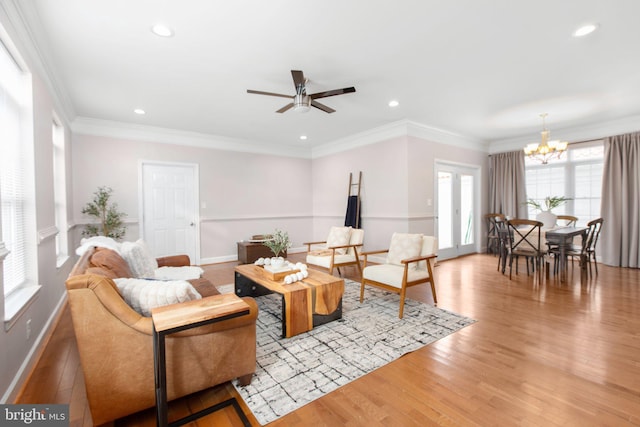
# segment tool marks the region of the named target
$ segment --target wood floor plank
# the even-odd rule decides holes
[[[512,280],[496,271],[497,258],[483,253],[438,263],[435,272],[439,307],[476,319],[476,323],[405,356],[273,422],[269,426],[394,426],[399,425],[504,426],[563,426],[640,425],[640,270],[616,268],[600,265],[598,275],[581,282],[578,268],[569,269],[567,282],[562,283],[553,276],[540,282],[523,269]],[[91,422],[69,310],[65,308],[17,403],[52,403],[66,400],[70,403],[71,425],[90,426]],[[237,394],[230,382],[172,403],[171,417],[193,412]],[[205,276],[217,285],[233,283],[235,262],[205,266]],[[198,426],[241,426],[232,410],[226,410],[193,423]],[[152,409],[117,421],[118,426],[155,426],[155,417]],[[433,304],[429,286],[410,288],[406,297]],[[240,402],[254,426],[259,425],[244,403]],[[346,276],[357,280],[355,269],[344,269]],[[305,254],[289,254],[292,261],[304,260]]]

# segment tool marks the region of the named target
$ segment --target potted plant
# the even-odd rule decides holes
[[[276,258],[279,258],[280,253],[286,252],[291,246],[288,233],[282,230],[276,229],[276,231],[262,244],[268,247],[274,254]],[[285,261],[281,258],[283,263]]]
[[[572,199],[562,196],[549,196],[544,199],[544,210],[540,202],[533,199],[528,199],[525,203],[541,212],[536,216],[536,220],[543,222],[543,228],[552,228],[556,225],[557,217],[552,211],[554,209],[562,205]]]
[[[81,235],[89,237],[101,235],[115,239],[120,239],[124,237],[126,230],[123,219],[127,214],[118,211],[117,204],[109,202],[113,191],[111,188],[102,186],[94,194],[93,201],[86,204],[82,209],[82,213],[92,217],[98,222],[93,224],[87,224]]]

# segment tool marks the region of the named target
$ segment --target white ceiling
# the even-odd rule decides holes
[[[18,5],[71,121],[86,118],[161,127],[285,147],[315,147],[405,119],[474,140],[493,141],[529,136],[535,141],[541,128],[540,113],[547,112],[552,136],[561,137],[554,129],[573,128],[640,115],[640,24],[640,0],[465,0],[323,1],[263,0],[223,1],[201,0],[14,0]],[[247,89],[294,94],[290,69],[301,69],[309,79],[309,93],[355,85],[357,92],[320,100],[337,111],[331,115],[316,109],[302,115],[291,110],[283,114],[274,113],[289,100],[245,93]],[[572,31],[585,22],[598,22],[599,31],[580,39],[572,37]],[[176,30],[172,38],[161,38],[151,33],[150,27],[159,21]],[[391,110],[386,103],[396,98],[401,106]],[[135,107],[147,110],[143,117],[133,113]]]

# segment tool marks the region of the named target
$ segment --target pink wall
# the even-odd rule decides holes
[[[344,224],[348,192],[349,173],[353,173],[355,183],[358,179],[359,171],[363,173],[361,190],[362,208],[362,222],[365,233],[365,246],[370,249],[386,247],[392,229],[403,229],[408,210],[407,201],[407,185],[408,177],[406,136],[314,159],[313,164],[313,189],[314,239],[325,240],[330,226]]]
[[[409,137],[409,148],[408,165],[410,173],[410,178],[408,183],[409,193],[409,210],[411,218],[411,224],[409,228],[412,232],[419,232],[431,234],[435,233],[435,223],[434,219],[436,203],[434,176],[434,166],[436,162],[443,162],[479,168],[480,172],[480,210],[477,220],[482,229],[484,225],[482,221],[482,214],[486,211],[485,207],[488,206],[488,156],[486,152],[426,140],[414,137]]]
[[[455,162],[479,167],[482,181],[481,207],[487,204],[487,154],[481,151],[442,144],[411,136],[404,136],[315,159],[313,163],[313,192],[314,238],[320,240],[325,238],[330,226],[344,223],[349,172],[363,172],[362,200],[363,228],[365,232],[365,248],[369,250],[387,248],[393,232],[414,232],[434,235],[434,207],[436,202],[434,192],[434,165],[436,160]]]
[[[88,135],[73,135],[73,159],[75,183],[73,212],[77,222],[87,221],[80,214],[82,206],[92,197],[92,193],[100,186],[110,186],[114,191],[113,196],[120,209],[127,213],[129,223],[127,239],[138,239],[139,235],[138,177],[141,160],[198,164],[200,177],[200,216],[201,258],[206,262],[230,260],[236,253],[236,241],[250,238],[253,234],[262,234],[280,228],[289,232],[294,246],[299,246],[311,237],[312,205],[311,160],[267,155],[226,151],[187,146],[128,140]]]

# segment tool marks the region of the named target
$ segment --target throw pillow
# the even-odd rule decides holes
[[[106,270],[104,275],[120,278],[128,278],[133,277],[133,274],[125,260],[117,253],[113,250],[102,247],[98,247],[91,256],[90,261],[91,266]]]
[[[348,245],[350,240],[351,231],[351,227],[343,227],[333,226],[330,230],[329,234],[327,238],[327,247],[331,247]],[[336,254],[346,254],[346,248],[341,249],[337,249]]]
[[[151,317],[151,309],[168,305],[203,298],[188,281],[161,281],[132,278],[121,278],[114,281],[126,303],[142,316]]]
[[[133,274],[133,277],[142,278],[155,278],[155,273],[154,272],[158,267],[157,261],[152,255],[145,242],[141,238],[135,242],[123,242],[121,248],[121,253],[123,257],[127,262]]]
[[[392,237],[387,259],[387,264],[402,265],[402,260],[418,256],[420,254],[422,246],[422,234],[394,233]],[[412,269],[417,269],[417,263],[413,263],[408,266]]]

